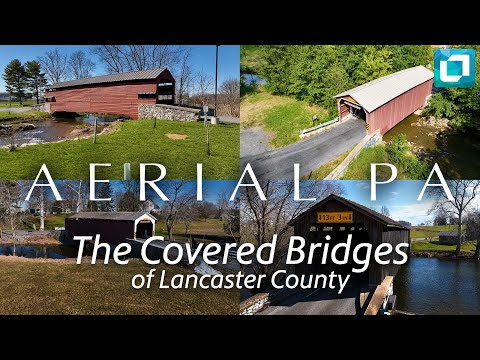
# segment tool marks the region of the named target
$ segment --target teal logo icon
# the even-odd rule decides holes
[[[434,86],[438,88],[456,87],[461,88],[470,88],[475,86],[475,77],[476,73],[475,64],[475,50],[471,49],[443,49],[434,51]]]

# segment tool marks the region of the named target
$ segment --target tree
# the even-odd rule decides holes
[[[191,53],[189,48],[183,54],[181,58],[180,65],[176,79],[176,95],[175,93],[177,103],[182,105],[187,97],[192,84],[193,78],[193,70],[190,64],[190,59]]]
[[[195,95],[200,102],[202,106],[208,105],[209,95],[213,82],[212,77],[202,70],[202,71],[197,72],[195,80],[195,86],[194,86],[196,94]]]
[[[278,234],[279,240],[277,244],[277,250],[276,259],[279,261],[274,266],[260,265],[254,269],[255,273],[270,275],[275,268],[286,253],[288,245],[287,244],[288,237],[285,235],[289,228],[288,223],[295,217],[313,205],[312,201],[293,201],[294,184],[293,181],[269,181],[260,181],[260,185],[267,200],[265,201],[261,200],[258,193],[253,187],[243,188],[240,196],[241,224],[242,242],[251,242],[259,246],[265,243],[271,242],[273,234]],[[333,193],[341,195],[345,190],[343,186],[337,183],[327,182],[306,181],[301,183],[300,186],[302,197],[306,198],[315,197],[320,200]]]
[[[40,94],[46,86],[47,82],[45,75],[41,70],[41,65],[38,61],[32,60],[34,61],[27,61],[25,64],[25,68],[27,79],[27,83],[28,87],[31,91],[32,95],[36,98],[36,103],[39,104]]]
[[[38,57],[38,60],[45,71],[48,79],[51,83],[55,83],[60,82],[66,79],[68,74],[67,59],[67,54],[62,54],[58,48],[52,50],[46,51],[45,55]]]
[[[147,70],[152,69],[170,67],[175,67],[178,63],[181,56],[186,49],[180,46],[164,45],[100,45],[94,47],[92,52],[104,66],[108,73],[121,73],[131,71]]]
[[[16,231],[21,226],[26,215],[24,209],[22,209],[22,204],[25,198],[26,191],[25,182],[17,180],[0,180],[0,210],[2,223],[11,231],[13,246],[13,255],[16,256],[16,250],[17,236]]]
[[[358,83],[365,83],[376,79],[383,76],[387,75],[391,73],[392,65],[392,55],[391,51],[386,48],[382,48],[378,50],[373,46],[367,46],[363,55],[363,59],[354,75]]]
[[[181,180],[173,180],[168,182],[164,192],[170,200],[164,204],[162,215],[166,223],[168,235],[168,240],[173,240],[173,230],[185,210],[187,212],[196,197],[188,187],[188,182]]]
[[[83,180],[64,180],[62,183],[62,192],[64,200],[67,206],[74,210],[76,213],[83,211],[87,206],[87,198],[88,200],[87,191],[87,182]]]
[[[88,58],[83,50],[74,51],[70,56],[68,60],[68,68],[74,79],[79,79],[91,77],[92,73],[95,68],[95,64],[92,60]]]
[[[230,78],[223,81],[220,87],[220,94],[222,95],[224,104],[225,104],[228,110],[228,114],[231,116],[238,117],[240,116],[240,85],[239,80],[234,78]]]
[[[389,208],[388,210],[387,206],[383,205],[382,205],[380,213],[384,215],[388,217],[390,216]]]
[[[139,187],[139,183],[136,181],[123,181],[122,183],[123,187],[123,191],[119,191],[116,196],[117,202],[117,211],[140,211],[142,208],[142,203],[139,199],[140,194]]]
[[[12,96],[17,97],[21,105],[23,100],[26,96],[27,80],[25,69],[19,59],[15,59],[9,62],[5,68],[3,78],[5,82],[7,92]]]
[[[438,211],[434,219],[434,225],[437,226],[442,226],[447,225],[448,221],[448,220],[447,216],[443,213]]]
[[[403,225],[407,227],[411,227],[412,226],[411,222],[410,222],[403,220],[399,220],[398,222]]]
[[[465,236],[467,240],[471,241],[476,240],[476,249],[474,255],[474,260],[480,260],[480,210],[476,209],[467,214],[465,221],[466,227]]]
[[[105,183],[104,182],[100,188],[99,198],[112,198],[112,189],[109,181]],[[112,199],[108,201],[101,201],[99,205],[100,211],[109,212],[114,211],[113,199],[112,201]]]
[[[480,180],[449,180],[447,182],[453,196],[453,200],[449,200],[442,187],[436,187],[433,191],[437,198],[430,211],[443,214],[448,216],[452,216],[456,218],[457,232],[457,244],[455,252],[456,256],[460,254],[460,249],[463,238],[462,229],[463,215],[467,212],[480,189]]]

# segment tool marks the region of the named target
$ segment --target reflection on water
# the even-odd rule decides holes
[[[19,132],[15,136],[15,143],[17,146],[28,143],[29,144],[36,144],[61,140],[67,137],[74,130],[80,128],[86,124],[94,124],[95,118],[92,114],[87,116],[80,116],[73,118],[55,118],[51,120],[33,122],[37,129]],[[101,116],[97,117],[99,123],[107,122],[111,122],[115,120],[115,116]],[[0,146],[10,146],[10,136],[0,136]]]
[[[387,142],[391,141],[393,137],[403,133],[406,135],[408,141],[424,152],[427,160],[432,165],[437,161],[444,175],[450,178],[474,178],[478,177],[477,170],[480,166],[480,131],[470,130],[465,133],[456,132],[450,129],[442,131],[432,125],[414,126],[421,116],[413,114],[406,118],[389,131],[383,136],[383,140]]]
[[[21,245],[17,245],[15,250],[16,256],[24,257],[29,258],[43,258],[62,259],[72,257],[76,257],[77,251],[74,247],[70,247],[62,245],[48,246],[39,246]],[[14,246],[9,244],[10,245],[0,245],[0,255],[11,256],[14,252]]]
[[[397,309],[420,314],[480,314],[480,262],[462,259],[456,260],[432,258],[410,258],[408,262],[402,266],[394,281],[394,292],[397,296]]]

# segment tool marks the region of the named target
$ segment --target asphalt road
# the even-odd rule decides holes
[[[253,127],[251,128],[240,128],[240,154],[241,158],[245,157],[249,157],[267,152],[269,151],[268,138],[266,132],[260,127]]]
[[[242,171],[246,164],[250,163],[258,179],[293,179],[293,167],[294,163],[300,163],[300,176],[308,174],[322,165],[331,161],[355,145],[366,135],[365,122],[362,120],[354,118],[327,131],[290,145],[263,153],[254,155],[241,157],[241,167]]]
[[[340,295],[336,294],[336,290],[321,289],[319,290],[309,290],[301,291],[287,298],[278,304],[269,306],[264,310],[256,314],[259,315],[357,315],[358,298],[356,299],[356,293],[354,289],[347,289]]]

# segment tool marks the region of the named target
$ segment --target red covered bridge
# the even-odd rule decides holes
[[[169,70],[165,68],[161,69],[145,70],[100,76],[56,83],[46,88],[45,99],[50,108],[50,113],[67,112],[79,112],[127,115],[134,119],[138,119],[138,104],[173,104],[175,99],[175,81]]]
[[[349,90],[335,96],[336,97],[340,120],[344,119],[352,115],[363,119],[366,123],[369,135],[379,129],[382,135],[399,123],[402,120],[423,106],[424,106],[427,98],[432,93],[433,77],[433,72],[422,66],[419,66],[407,69],[382,77]]]

